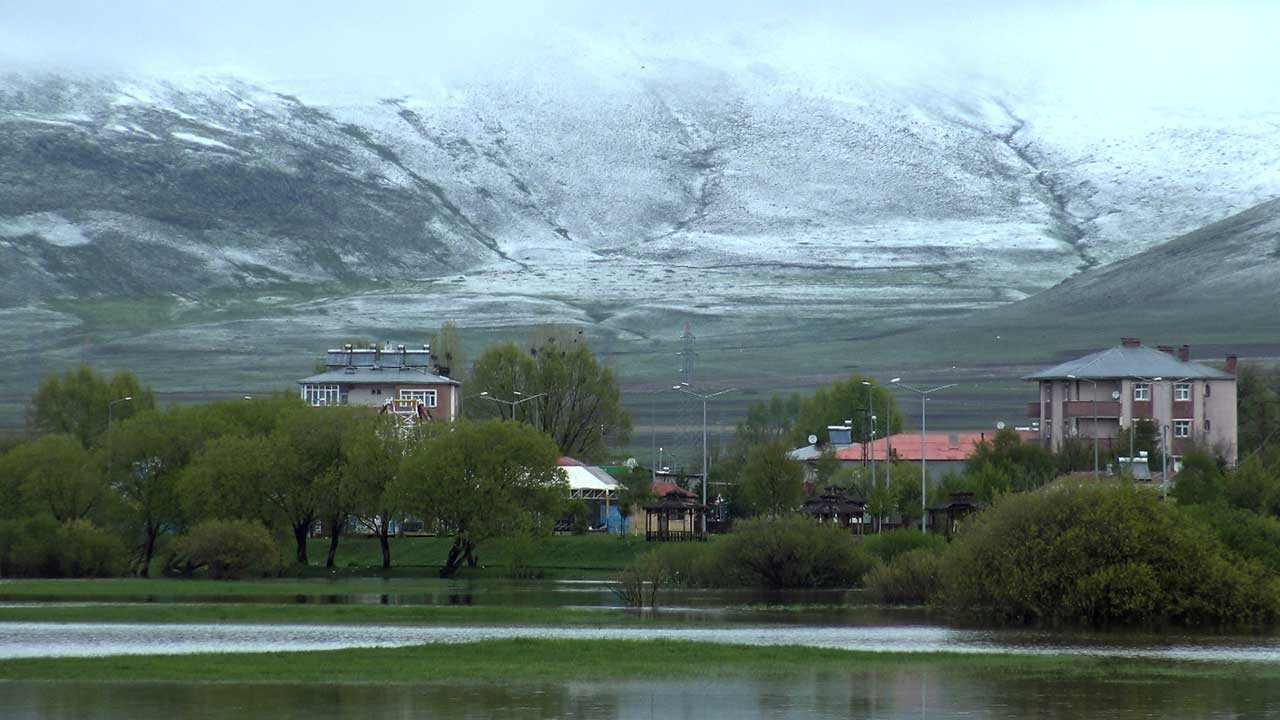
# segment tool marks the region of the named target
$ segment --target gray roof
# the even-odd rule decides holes
[[[298,380],[298,384],[326,383],[331,384],[438,384],[461,385],[460,381],[412,368],[374,370],[370,368],[354,368],[352,373],[341,370],[328,371]]]
[[[1145,346],[1133,347],[1116,346],[1024,376],[1023,380],[1041,380],[1064,379],[1070,376],[1085,379],[1142,378],[1148,379],[1158,377],[1168,380],[1193,379],[1234,379],[1234,375],[1197,363],[1182,361],[1172,354]]]

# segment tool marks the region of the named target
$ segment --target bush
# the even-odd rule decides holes
[[[942,600],[952,610],[982,614],[999,620],[1102,623],[1171,620],[1189,623],[1257,622],[1272,619],[1280,609],[1280,597],[1275,582],[1258,563],[1237,561],[1204,529],[1182,521],[1182,515],[1157,499],[1154,493],[1122,485],[1071,487],[1003,496],[988,510],[976,516],[948,549],[940,574]]]
[[[946,540],[942,535],[922,533],[917,530],[902,529],[868,536],[864,538],[862,546],[869,554],[887,565],[900,555],[915,550],[925,550],[935,553],[941,553],[947,546]]]
[[[736,584],[732,581],[726,582],[718,566],[718,541],[714,540],[707,543],[661,543],[654,551],[663,570],[665,581],[673,585],[691,587],[710,587]]]
[[[125,565],[125,550],[117,537],[86,520],[81,520],[59,523],[49,514],[32,518],[7,521],[0,525],[0,576],[33,577],[106,577],[120,574]]]
[[[873,561],[867,553],[857,546],[848,531],[829,524],[819,524],[801,516],[788,516],[783,518],[750,520],[739,524],[736,530],[713,545],[714,566],[722,580],[716,584],[741,584],[771,588],[848,587],[858,585],[873,565]]]
[[[1210,530],[1229,550],[1241,558],[1258,562],[1273,574],[1280,575],[1280,520],[1245,510],[1219,505],[1215,506],[1193,506],[1183,509],[1183,514],[1189,522],[1195,522]]]
[[[940,556],[933,548],[914,549],[898,555],[889,563],[876,566],[866,577],[866,585],[876,595],[880,602],[890,604],[927,604],[935,598],[939,584]]]
[[[267,530],[260,523],[242,520],[210,520],[197,525],[174,543],[169,566],[188,574],[200,568],[207,568],[209,576],[215,579],[230,579],[276,575],[281,569],[280,552]]]
[[[516,579],[530,579],[542,577],[544,571],[533,566],[533,562],[537,559],[542,545],[540,538],[527,533],[520,533],[502,538],[498,543],[497,554],[500,560],[505,567],[507,576]]]

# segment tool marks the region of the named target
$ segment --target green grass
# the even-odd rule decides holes
[[[688,623],[675,618],[666,619],[624,610],[575,610],[558,608],[491,606],[258,604],[166,604],[139,603],[117,605],[0,607],[0,622],[123,622],[175,623],[340,624],[414,625],[591,626],[616,626],[642,623],[668,625]]]
[[[619,571],[640,551],[646,549],[644,541],[615,535],[590,534],[581,536],[567,535],[554,536],[544,541],[530,566],[546,575],[558,577],[578,574],[596,577]],[[449,537],[407,537],[390,539],[392,568],[407,572],[411,568],[438,568],[444,565],[453,540]],[[354,568],[381,571],[381,550],[377,539],[353,535],[340,540],[335,566],[342,571]],[[476,554],[489,575],[502,574],[500,541],[492,540],[480,544]],[[308,552],[311,563],[322,566],[327,555],[328,539],[319,538],[309,541]]]
[[[380,684],[456,681],[505,683],[535,680],[570,680],[589,672],[593,679],[678,678],[740,676],[796,676],[816,673],[897,670],[939,670],[1011,678],[1043,677],[1143,681],[1197,677],[1280,679],[1280,666],[1257,663],[1221,665],[1056,656],[878,653],[794,647],[754,647],[671,641],[617,641],[509,639],[454,645],[429,645],[390,649],[358,649],[306,652],[20,659],[0,661],[0,678],[7,680],[50,680],[104,682],[250,682]]]

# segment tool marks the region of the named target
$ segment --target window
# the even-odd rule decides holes
[[[1173,433],[1175,438],[1189,438],[1191,434],[1191,430],[1192,420],[1173,420]]]
[[[1174,400],[1183,402],[1191,400],[1191,387],[1190,383],[1176,383],[1174,386]]]
[[[1150,384],[1146,383],[1135,383],[1133,387],[1133,399],[1136,401],[1150,401],[1151,397],[1150,390]]]
[[[1204,397],[1211,397],[1211,388],[1210,383],[1206,382],[1204,386]]]
[[[410,390],[402,389],[399,394],[401,399],[408,400],[415,400],[428,408],[432,408],[436,407],[437,399],[437,391],[433,389],[427,390]]]
[[[1207,433],[1211,431],[1211,422],[1209,418],[1205,418],[1204,423],[1204,431]]]
[[[340,404],[344,399],[344,395],[337,384],[307,384],[303,386],[302,397],[307,404],[314,406],[335,405]]]

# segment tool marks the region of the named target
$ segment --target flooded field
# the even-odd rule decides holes
[[[361,685],[197,684],[165,683],[127,684],[0,682],[0,698],[6,719],[29,720],[40,718],[96,718],[104,720],[166,720],[176,717],[238,720],[249,717],[298,718],[333,720],[341,718],[671,718],[829,718],[846,717],[903,719],[996,718],[1118,719],[1139,718],[1280,718],[1280,687],[1275,682],[1183,679],[1145,683],[983,677],[966,672],[903,670],[815,674],[784,679],[736,679],[594,682],[584,668],[584,680],[564,683],[499,685],[491,684],[365,686]]]

